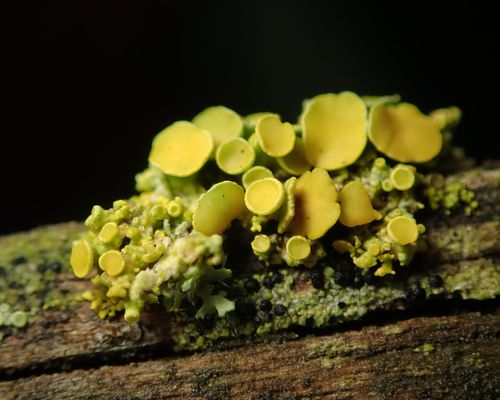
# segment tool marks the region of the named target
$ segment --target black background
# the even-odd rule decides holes
[[[286,120],[294,121],[300,111],[302,99],[321,93],[351,90],[361,94],[401,94],[404,100],[415,103],[424,111],[455,104],[464,110],[464,119],[457,132],[457,143],[467,148],[469,154],[480,159],[498,157],[497,136],[498,105],[488,97],[498,96],[498,30],[494,12],[486,3],[463,1],[448,2],[328,1],[145,1],[111,0],[95,1],[17,1],[15,12],[7,18],[15,24],[8,39],[12,52],[4,63],[12,67],[10,73],[4,76],[7,103],[2,133],[1,157],[2,169],[0,234],[48,223],[84,219],[94,203],[109,207],[114,199],[127,197],[134,193],[134,174],[146,167],[151,140],[158,131],[176,120],[190,119],[206,106],[223,104],[242,114],[258,111],[278,111]]]

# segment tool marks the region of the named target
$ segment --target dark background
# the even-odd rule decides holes
[[[1,159],[2,169],[0,234],[30,228],[41,224],[85,219],[94,203],[109,207],[114,199],[127,197],[134,193],[134,174],[146,167],[151,140],[158,131],[176,120],[190,119],[206,106],[223,104],[242,114],[258,111],[277,111],[287,120],[295,120],[300,111],[302,99],[321,93],[351,90],[361,94],[401,94],[405,100],[416,104],[424,111],[455,104],[464,110],[464,119],[457,132],[456,142],[467,148],[469,154],[480,159],[498,157],[497,136],[498,105],[487,98],[497,93],[499,64],[493,59],[499,48],[496,16],[491,7],[476,1],[435,2],[341,1],[147,1],[109,0],[96,2],[75,0],[16,2],[16,11],[7,17],[14,25],[9,40],[11,53],[6,63],[12,70],[5,78],[7,106],[2,132]]]

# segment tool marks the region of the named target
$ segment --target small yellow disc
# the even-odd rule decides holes
[[[274,178],[266,178],[254,182],[246,189],[244,200],[248,209],[255,214],[260,215],[269,215],[278,210],[285,198],[285,193],[283,185],[280,181]]]
[[[392,171],[390,177],[391,182],[394,188],[402,191],[410,189],[414,184],[415,180],[415,176],[412,170],[408,166],[402,165],[397,165]]]
[[[271,241],[268,235],[260,234],[258,236],[257,234],[251,243],[251,246],[255,254],[262,254],[267,253],[270,249],[271,245]]]
[[[115,250],[109,250],[101,255],[99,259],[99,264],[100,268],[109,274],[107,275],[114,276],[112,277],[119,275],[123,270],[125,266],[125,261],[122,255],[119,251]]]
[[[107,222],[102,228],[98,236],[99,239],[104,243],[109,243],[113,241],[119,234],[118,225],[114,222]]]
[[[288,240],[286,244],[286,251],[288,255],[292,258],[296,260],[302,260],[308,257],[311,253],[311,249],[309,241],[304,237],[299,235],[295,235]]]
[[[418,239],[419,234],[417,225],[414,219],[404,216],[399,216],[394,218],[389,222],[387,226],[387,230],[389,235],[393,240],[399,244],[404,245],[414,242]]]
[[[70,260],[71,265],[74,273],[78,278],[82,278],[89,274],[92,269],[94,261],[94,254],[92,249],[90,245],[87,240],[79,240],[74,243],[72,249]]]

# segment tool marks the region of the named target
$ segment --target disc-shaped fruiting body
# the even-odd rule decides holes
[[[216,162],[220,169],[228,174],[233,175],[241,174],[247,170],[253,165],[255,158],[255,152],[252,146],[243,138],[238,137],[228,140],[220,145],[216,152]]]
[[[212,152],[214,144],[212,137],[207,131],[199,128],[190,122],[184,121],[178,121],[166,128],[157,135],[153,141],[152,149],[149,158],[149,162],[164,172],[165,174],[180,177],[184,177],[192,175],[202,168]]]
[[[369,131],[369,139],[378,151],[399,162],[410,162],[421,163],[429,161],[435,157],[441,150],[443,142],[443,137],[437,124],[429,117],[421,113],[417,107],[408,103],[401,103],[396,105],[388,104],[379,104],[372,109],[370,114]]]
[[[254,182],[246,189],[244,200],[247,208],[254,214],[264,216],[272,214],[280,208],[285,198],[285,192],[283,184],[278,180],[274,178],[265,178]]]
[[[273,177],[273,174],[271,170],[263,166],[254,166],[245,172],[242,177],[242,183],[245,189],[246,189],[254,182],[262,179],[267,178]]]
[[[409,244],[414,242],[418,239],[419,231],[415,219],[405,216],[398,216],[389,221],[387,227],[387,231],[390,237],[398,244],[403,245]]]
[[[115,241],[119,238],[120,233],[119,232],[118,225],[114,222],[108,222],[102,227],[98,237],[103,243],[111,243]]]
[[[112,277],[120,275],[123,271],[125,267],[125,261],[122,255],[119,251],[115,250],[109,250],[102,254],[99,258],[98,262],[101,269],[106,272]]]
[[[296,235],[287,240],[286,247],[286,252],[292,259],[297,260],[304,260],[309,256],[311,252],[311,248],[310,243],[308,239],[300,235]]]
[[[240,136],[243,134],[244,126],[243,120],[235,111],[223,106],[213,106],[208,108],[207,108],[193,118],[193,123],[197,126],[209,132],[209,133],[213,138],[215,151],[223,142]]]
[[[282,157],[293,151],[295,140],[295,131],[292,125],[286,122],[281,122],[280,117],[276,114],[270,114],[259,119],[256,125],[256,133],[261,149],[268,155],[274,157]]]
[[[317,96],[305,103],[305,109],[301,117],[302,133],[304,140],[306,158],[312,166],[323,168],[327,170],[336,170],[352,164],[359,158],[366,146],[367,140],[366,130],[367,126],[367,113],[366,106],[360,97],[351,92],[343,92],[339,94],[325,94]]]
[[[297,179],[295,186],[295,214],[288,228],[289,231],[297,235],[301,235],[313,240],[322,237],[337,221],[340,214],[340,206],[337,201],[338,194],[333,181],[326,170],[319,168],[307,172]]]
[[[411,166],[406,165],[402,164],[399,164],[391,171],[390,178],[392,185],[395,189],[403,191],[408,190],[414,185],[415,179],[415,175],[413,170]]]
[[[82,278],[88,275],[93,268],[94,260],[94,253],[90,245],[87,240],[84,239],[77,241],[73,244],[70,260],[70,263],[74,273],[78,278]]]
[[[340,222],[344,225],[350,227],[367,224],[376,219],[380,218],[380,213],[373,209],[370,198],[366,189],[361,181],[352,181],[345,186],[341,191],[339,199],[341,207]]]
[[[251,246],[254,253],[258,255],[262,255],[268,253],[271,247],[271,242],[270,237],[264,234],[259,234],[254,237],[254,238],[251,243]]]
[[[304,142],[302,138],[296,138],[294,147],[292,151],[286,155],[282,157],[277,158],[277,161],[280,167],[284,169],[287,172],[293,175],[301,175],[310,169],[311,165],[306,157],[305,151],[305,147]]]
[[[220,234],[229,227],[232,221],[240,216],[245,209],[244,194],[244,189],[236,183],[231,181],[223,181],[214,185],[205,193],[201,195],[193,215],[193,228],[197,231],[206,235]]]

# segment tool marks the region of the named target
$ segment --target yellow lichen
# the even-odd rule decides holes
[[[285,193],[283,185],[280,181],[274,178],[265,178],[254,182],[246,189],[244,200],[248,209],[255,214],[260,215],[270,215],[279,209],[285,198]]]
[[[241,174],[247,170],[253,165],[255,158],[255,152],[252,146],[243,138],[238,137],[229,140],[220,145],[216,152],[216,162],[220,169],[228,174],[233,175]]]
[[[402,164],[399,164],[391,171],[390,178],[393,187],[397,189],[402,191],[410,189],[414,185],[415,179],[415,175],[413,170],[411,166],[406,165]]]
[[[115,222],[108,222],[102,227],[98,237],[103,243],[109,243],[116,242],[120,237],[118,226]]]
[[[125,261],[122,255],[119,251],[115,250],[109,250],[101,255],[98,261],[99,265],[103,271],[105,271],[108,275],[113,277],[118,275],[122,273],[125,267]]]
[[[260,234],[255,236],[251,243],[251,245],[253,252],[257,255],[263,255],[270,251],[271,245],[271,241],[268,235]]]
[[[278,164],[287,172],[293,175],[301,175],[310,169],[311,165],[306,158],[304,142],[302,138],[296,138],[294,147],[292,151],[286,155],[277,159]]]
[[[242,119],[235,111],[223,106],[214,106],[205,109],[193,118],[193,123],[197,126],[209,132],[213,139],[215,150],[223,143],[230,139],[241,136],[243,133],[244,124]]]
[[[337,239],[339,240],[334,240],[332,243],[333,248],[338,252],[341,253],[351,253],[354,251],[354,247],[351,243],[347,241],[342,239]]]
[[[295,187],[295,215],[290,224],[288,230],[297,235],[301,235],[311,239],[316,239],[324,235],[338,220],[340,213],[340,207],[337,201],[338,195],[334,182],[329,176],[327,171],[321,168],[316,168],[312,171],[308,171],[297,180]]]
[[[453,106],[451,107],[438,109],[433,111],[428,116],[435,122],[439,129],[444,130],[454,126],[459,123],[462,116],[462,111],[457,107]]]
[[[254,166],[245,172],[242,177],[242,183],[244,188],[246,189],[254,182],[258,180],[266,178],[273,177],[273,174],[271,170],[263,166]]]
[[[352,227],[366,224],[381,217],[380,213],[373,209],[368,193],[362,182],[358,181],[352,181],[345,186],[341,191],[339,200],[341,209],[340,217],[340,221],[344,226]]]
[[[314,166],[330,170],[340,169],[354,163],[362,153],[367,143],[366,130],[366,107],[364,102],[355,94],[351,92],[343,92],[339,94],[325,94],[317,96],[307,102],[306,107],[301,119],[302,133],[304,140],[306,158]]]
[[[180,199],[181,198],[176,198],[168,203],[166,210],[169,216],[176,218],[177,217],[181,216],[184,210],[184,207]]]
[[[152,149],[149,158],[149,162],[160,169],[166,174],[179,177],[186,177],[195,173],[200,170],[208,159],[213,149],[213,140],[209,133],[205,130],[201,129],[189,122],[183,121],[179,121],[171,125],[158,134],[153,141]]]
[[[272,115],[275,113],[267,112],[257,112],[245,116],[244,119],[244,123],[247,131],[250,134],[254,133],[257,124],[261,118],[266,116],[268,115]]]
[[[311,248],[309,240],[304,237],[299,235],[295,235],[290,238],[286,243],[286,252],[292,259],[297,260],[304,260],[309,256],[311,252]]]
[[[214,185],[205,193],[201,195],[193,215],[193,228],[197,231],[206,235],[211,235],[221,233],[228,228],[232,220],[239,217],[243,212],[245,208],[244,197],[244,189],[239,185],[231,181],[223,181]]]
[[[412,218],[405,216],[397,216],[389,221],[387,227],[387,231],[389,235],[395,242],[399,244],[404,245],[415,242],[418,238],[419,230],[415,220]]]
[[[292,125],[286,122],[281,122],[280,117],[275,114],[270,114],[259,119],[256,125],[256,133],[261,149],[268,155],[274,157],[282,157],[293,151],[295,140],[295,131]]]
[[[429,161],[433,158],[440,152],[443,141],[442,135],[436,123],[429,117],[421,113],[415,105],[405,103],[395,105],[385,104],[379,104],[373,108],[370,115],[369,132],[369,138],[378,151],[399,162],[412,162],[421,163]]]
[[[281,208],[279,217],[279,221],[278,225],[277,232],[281,234],[286,231],[295,214],[295,186],[297,179],[296,177],[291,177],[284,183],[285,195],[285,200]]]
[[[87,240],[83,239],[83,240],[76,241],[73,245],[70,259],[70,263],[72,267],[74,273],[78,278],[82,278],[88,275],[93,268],[94,260],[94,253],[92,248]]]

